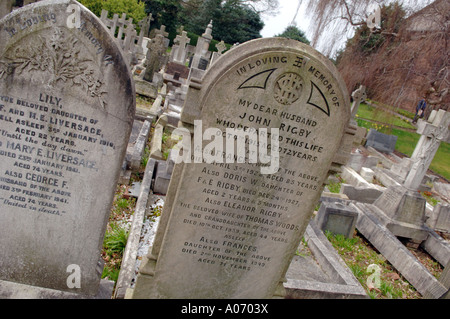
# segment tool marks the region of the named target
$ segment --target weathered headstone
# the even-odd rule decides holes
[[[279,170],[272,174],[263,174],[260,164],[227,162],[211,164],[203,163],[177,163],[174,168],[162,216],[154,243],[143,263],[134,289],[128,292],[128,297],[139,298],[270,298],[283,295],[282,281],[320,196],[326,178],[339,147],[350,116],[349,100],[345,86],[337,71],[330,61],[310,47],[289,39],[274,38],[254,40],[243,44],[224,55],[210,68],[202,79],[192,78],[181,118],[183,126],[197,130],[201,137],[207,128],[215,128],[225,132],[226,128],[246,128],[247,134],[251,129],[279,129],[279,137],[268,142],[275,148],[278,140]],[[197,119],[202,119],[202,128],[194,123]]]
[[[187,37],[187,32],[183,30],[181,35],[177,35],[174,41],[177,44],[172,48],[176,47],[173,58],[173,62],[179,63],[183,65],[184,67],[186,60],[186,47],[189,43],[191,39]]]
[[[450,113],[440,109],[438,112],[434,111],[430,117],[430,123],[420,120],[418,127],[418,132],[422,135],[410,159],[403,160],[399,165],[393,165],[392,170],[398,177],[404,179],[403,185],[399,183],[392,177],[393,184],[373,203],[381,212],[380,220],[394,235],[409,238],[416,244],[421,242],[427,238],[428,234],[427,226],[425,228],[426,212],[426,200],[417,191],[442,140],[447,142],[450,137],[448,127],[450,123]],[[383,184],[387,186],[388,176],[393,173],[385,170],[385,180],[382,180]],[[381,171],[376,178],[381,179]]]
[[[122,49],[130,65],[135,65],[138,63],[136,55],[138,50],[141,55],[143,53],[142,46],[143,37],[138,37],[133,23],[132,18],[126,19],[126,13],[122,13],[120,19],[118,14],[114,14],[112,19],[108,19],[108,11],[103,9],[101,13],[101,20],[109,30],[109,33],[114,37],[116,41]],[[136,40],[138,42],[136,45]]]
[[[149,13],[146,18],[142,19],[138,24],[141,29],[140,34],[140,38],[147,38],[149,37],[150,29],[151,22],[155,20],[154,19],[152,16],[152,13]]]
[[[427,219],[427,224],[434,229],[438,231],[443,232],[450,233],[450,205],[449,205],[438,203],[434,208],[431,216],[428,221]]]
[[[164,39],[162,35],[158,34],[147,44],[148,50],[145,64],[146,70],[145,68],[144,78],[146,81],[151,82],[153,81],[154,74],[158,72],[161,68],[162,64],[162,58],[166,50],[164,44]]]
[[[103,237],[133,121],[135,109],[135,93],[129,69],[119,48],[98,18],[74,0],[42,1],[17,10],[0,21],[0,204],[0,280],[94,296],[99,288],[102,269],[99,265]]]

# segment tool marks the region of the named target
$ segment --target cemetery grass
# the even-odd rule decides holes
[[[105,263],[103,271],[102,278],[107,278],[112,281],[117,282],[120,270],[123,254],[127,243],[132,216],[135,208],[136,203],[136,199],[127,195],[127,185],[118,185],[116,191],[103,243],[102,257]]]
[[[415,129],[415,127],[408,122],[399,117],[385,111],[379,108],[374,107],[364,103],[361,103],[358,109],[357,117],[367,119],[386,124],[409,129]]]

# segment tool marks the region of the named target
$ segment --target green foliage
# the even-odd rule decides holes
[[[291,25],[286,28],[283,33],[275,36],[278,37],[283,37],[296,40],[309,45],[311,43],[310,42],[306,37],[305,33],[302,31],[297,27],[293,25]]]
[[[103,0],[78,0],[78,2],[79,2],[89,9],[91,11],[97,16],[100,17],[103,6]]]
[[[379,107],[374,107],[364,103],[361,103],[358,109],[357,117],[360,118],[371,120],[384,123],[390,125],[392,125],[409,129],[415,129],[415,127],[408,122],[393,114],[385,111]]]
[[[126,246],[128,238],[129,232],[124,228],[115,223],[110,223],[110,230],[105,234],[104,243],[104,247],[106,254],[111,256],[114,254],[122,254]]]
[[[119,14],[126,13],[127,18],[132,18],[135,25],[146,16],[145,9],[145,3],[138,0],[77,0],[82,4],[90,10],[96,15],[100,17],[102,9],[108,10],[110,19],[114,14]]]
[[[141,159],[141,165],[144,169],[147,165],[149,160],[150,153],[150,150],[148,146],[146,146],[144,150],[144,153]]]
[[[151,29],[159,29],[162,25],[166,26],[166,30],[169,34],[168,38],[172,40],[176,37],[177,33],[177,29],[179,26],[179,19],[181,12],[182,8],[179,0],[145,0],[145,11],[148,13],[152,13],[152,18],[154,19],[151,23]]]
[[[117,201],[116,203],[118,208],[122,210],[128,209],[130,207],[130,203],[127,199],[123,198],[122,198],[118,200]]]
[[[401,129],[400,127],[409,128],[413,128],[410,124],[401,119],[398,118],[391,114],[380,111],[376,112],[377,108],[371,107],[362,103],[358,110],[356,121],[358,126],[367,128],[368,129],[373,128],[384,134],[389,134],[397,136],[397,140],[395,149],[399,152],[411,157],[420,137],[417,133]],[[430,166],[431,170],[447,179],[450,179],[450,167],[448,164],[448,158],[450,158],[450,143],[441,143],[437,152],[436,153]],[[362,118],[378,121],[382,123],[375,123],[363,120]],[[392,127],[392,125],[399,126],[397,127]],[[404,112],[404,116],[408,113]]]
[[[338,178],[338,182],[330,182],[327,186],[327,187],[331,193],[338,193],[340,192],[341,184],[345,182],[337,173],[336,177]]]
[[[352,272],[355,277],[361,284],[371,299],[377,299],[418,298],[411,286],[399,275],[395,271],[382,255],[370,248],[370,246],[357,232],[353,238],[346,238],[341,235],[334,235],[328,231],[324,231],[326,236],[336,250]],[[380,283],[379,287],[370,286],[368,282],[370,278],[369,277],[376,273],[368,271],[371,264],[377,265],[380,270],[379,275]]]
[[[237,42],[242,43],[252,39],[261,37],[260,32],[264,26],[264,24],[259,15],[254,10],[238,1],[205,0],[197,7],[186,7],[180,16],[180,24],[185,26],[186,30],[198,35],[203,34],[209,22],[213,20],[213,29],[212,34],[213,38],[219,41],[223,40],[224,42],[233,44]],[[195,39],[190,43],[195,46]]]

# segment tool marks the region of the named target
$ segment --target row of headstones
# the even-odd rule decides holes
[[[121,48],[124,52],[130,66],[135,65],[145,57],[144,53],[143,44],[144,37],[148,37],[148,31],[150,27],[150,24],[153,19],[151,13],[144,19],[138,22],[138,24],[141,28],[138,37],[132,17],[127,19],[124,12],[120,18],[118,14],[114,14],[112,19],[108,19],[108,11],[103,9],[101,13],[101,20],[109,30],[110,34],[114,37]]]

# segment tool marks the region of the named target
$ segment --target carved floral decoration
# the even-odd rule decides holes
[[[5,76],[9,76],[15,73],[21,75],[24,71],[33,72],[47,72],[51,76],[49,84],[53,86],[59,81],[68,82],[81,87],[90,97],[97,98],[101,107],[105,109],[107,103],[104,98],[105,93],[103,77],[99,72],[93,60],[80,57],[80,50],[77,45],[78,40],[71,35],[66,36],[62,29],[55,29],[52,36],[45,38],[38,36],[40,45],[29,45],[17,48],[12,50],[12,54],[7,54],[0,58],[0,80]]]

